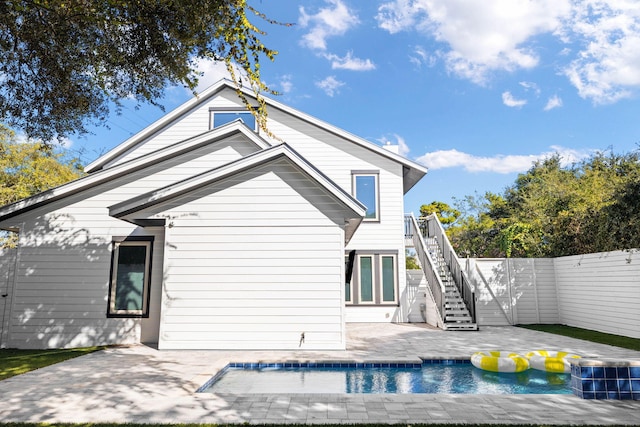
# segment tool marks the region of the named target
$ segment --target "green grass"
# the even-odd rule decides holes
[[[87,348],[65,349],[43,350],[30,350],[0,349],[0,380],[4,379],[43,367],[47,366],[103,349],[104,347],[89,347]]]
[[[551,333],[559,335],[571,337],[598,343],[610,345],[633,350],[640,351],[640,339],[633,338],[617,335],[610,334],[584,329],[562,325],[556,325],[537,324],[533,325],[517,325],[520,327],[533,330]]]

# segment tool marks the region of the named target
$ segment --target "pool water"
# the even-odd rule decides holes
[[[248,369],[227,367],[222,374],[213,378],[199,390],[200,392],[242,394],[261,393],[329,393],[333,394],[352,393],[436,393],[459,394],[570,394],[570,375],[543,372],[531,369],[520,373],[495,373],[481,370],[468,363],[447,365],[443,364],[425,364],[412,367],[370,367],[366,368],[336,367],[269,367]]]

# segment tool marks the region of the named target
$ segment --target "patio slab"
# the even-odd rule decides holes
[[[589,357],[640,361],[640,352],[512,327],[483,327],[479,332],[446,332],[418,324],[348,324],[347,329],[347,351],[160,351],[144,345],[112,348],[24,374],[0,382],[0,420],[5,422],[119,422],[162,423],[304,423],[311,424],[334,423],[502,423],[506,424],[531,423],[583,425],[640,425],[640,401],[605,401],[583,400],[573,395],[532,395],[374,394],[250,394],[244,395],[195,393],[195,390],[229,362],[348,360],[414,360],[418,358],[446,358],[469,357],[474,351],[496,349],[523,352],[537,349],[566,350]]]

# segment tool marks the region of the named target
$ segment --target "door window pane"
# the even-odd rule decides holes
[[[382,300],[385,302],[395,302],[395,278],[394,257],[390,256],[382,256]]]
[[[373,302],[373,278],[372,257],[368,256],[366,257],[360,257],[360,302]]]

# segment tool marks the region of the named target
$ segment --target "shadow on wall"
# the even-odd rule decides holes
[[[5,346],[20,348],[51,348],[76,347],[134,342],[139,335],[140,325],[139,319],[115,319],[106,317],[111,259],[111,238],[93,235],[85,228],[73,228],[76,221],[72,215],[58,214],[40,218],[27,230],[21,231],[15,285],[8,288],[8,301],[3,328],[6,339]]]
[[[535,291],[534,275],[530,267],[525,262],[515,263],[508,259],[469,259],[468,272],[476,284],[476,307],[480,325],[512,325],[519,323],[518,314],[518,307],[524,300],[529,299]]]

